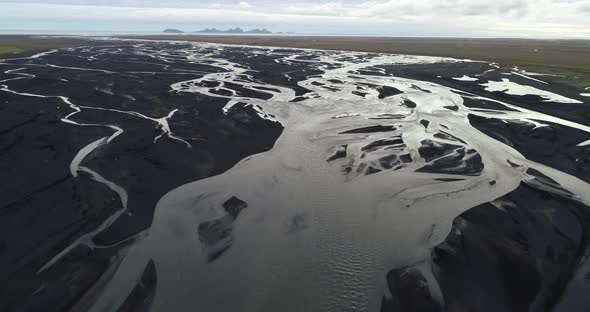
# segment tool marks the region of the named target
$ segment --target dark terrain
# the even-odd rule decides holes
[[[64,48],[49,54],[4,56],[0,63],[0,182],[0,311],[88,311],[132,247],[149,235],[157,205],[167,193],[187,183],[221,175],[248,157],[272,150],[284,130],[284,125],[261,113],[253,103],[271,100],[278,87],[293,91],[294,97],[281,105],[298,105],[323,95],[300,83],[344,64],[370,62],[381,55],[372,53],[353,58],[338,56],[334,62],[320,63],[318,56],[337,52],[245,48],[210,46],[197,50],[188,42],[88,41],[80,48]],[[467,112],[463,121],[475,136],[487,136],[517,151],[524,157],[519,164],[507,158],[503,165],[523,174],[520,186],[499,198],[473,207],[455,218],[446,240],[432,247],[427,262],[440,289],[442,302],[416,263],[391,268],[385,277],[391,295],[383,295],[381,311],[419,312],[426,311],[589,311],[590,301],[572,295],[589,289],[578,277],[589,274],[586,265],[590,235],[590,208],[583,202],[590,190],[590,146],[579,144],[590,139],[590,134],[580,126],[590,126],[589,102],[576,87],[563,83],[545,84],[517,76],[509,76],[512,82],[547,90],[584,103],[578,105],[545,101],[536,95],[517,96],[487,91],[479,84],[507,77],[487,63],[459,62],[371,65],[330,80],[330,85],[310,83],[328,94],[339,92],[338,86],[351,76],[406,78],[448,87],[464,99],[462,104],[443,106],[441,116]],[[407,99],[389,114],[370,118],[364,126],[336,132],[336,137],[384,135],[363,145],[357,160],[349,143],[337,144],[333,153],[324,157],[331,164],[342,162],[344,177],[389,174],[395,179],[396,172],[421,161],[409,155],[402,133],[416,123],[426,135],[438,124],[425,113],[415,120],[396,111],[414,113],[424,104]],[[420,174],[430,174],[441,183],[452,183],[484,175],[487,154],[468,147],[468,139],[445,132],[443,123],[415,151],[426,163],[415,171]],[[216,263],[240,238],[235,229],[245,214],[256,208],[237,196],[224,201],[222,214],[194,226],[209,263]],[[149,260],[135,286],[122,303],[110,311],[149,311],[155,299],[158,280],[158,262]],[[393,87],[359,83],[348,100],[361,106],[373,91],[381,102],[407,93]],[[225,62],[238,64],[247,71],[220,83],[211,79],[197,82],[210,93],[192,91],[190,81],[177,91],[170,86],[228,71]],[[543,120],[542,128],[516,117],[507,118],[521,108],[559,118],[581,127]],[[556,170],[584,192],[578,193],[534,168],[545,166]],[[296,232],[304,230],[307,217],[301,215],[288,225]],[[452,78],[477,75],[478,81],[460,81]],[[224,292],[223,276],[211,291]],[[222,111],[231,98],[245,99]],[[416,85],[414,91],[422,96],[431,92]],[[88,151],[77,167],[74,159]],[[283,61],[296,54],[296,61]]]

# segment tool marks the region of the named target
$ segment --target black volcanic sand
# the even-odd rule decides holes
[[[222,53],[223,57],[230,61],[245,65],[256,70],[249,72],[254,78],[268,83],[271,82],[276,85],[288,87],[295,90],[298,96],[309,92],[310,91],[297,85],[297,82],[307,79],[307,77],[324,73],[316,68],[313,63],[305,62],[297,62],[295,61],[291,64],[284,64],[275,62],[276,58],[272,56],[259,54],[249,57],[250,55],[243,53],[249,48],[235,47]],[[278,50],[275,52],[284,52],[285,55],[298,54],[304,54],[305,52],[301,50],[286,50],[282,51]],[[306,57],[301,57],[298,59],[307,60],[319,59],[317,55]]]
[[[590,146],[577,146],[577,144],[590,139],[587,133],[580,130],[551,123],[543,122],[547,126],[539,127],[527,122],[507,122],[497,119],[469,115],[469,120],[472,125],[487,135],[516,149],[528,159],[548,166],[590,182]]]
[[[137,284],[130,295],[117,311],[120,312],[135,312],[148,311],[154,298],[157,284],[157,277],[154,262],[150,261],[146,267],[140,281]]]
[[[391,270],[387,276],[388,285],[393,297],[383,299],[382,312],[480,311],[484,312],[509,311],[552,311],[577,268],[588,246],[590,214],[588,207],[567,198],[557,196],[522,184],[516,190],[492,203],[487,203],[471,209],[455,219],[451,233],[444,242],[432,250],[432,265],[434,274],[442,291],[445,307],[440,307],[424,285],[426,280],[420,271],[411,268]],[[587,307],[580,306],[578,311],[586,311]]]
[[[506,71],[495,68],[487,63],[469,62],[457,62],[455,63],[417,64],[389,66],[381,66],[386,70],[386,74],[372,73],[374,75],[391,75],[399,77],[428,81],[473,94],[483,96],[510,104],[558,117],[586,125],[590,125],[590,110],[583,107],[590,103],[587,97],[580,96],[580,89],[563,84],[555,83],[544,84],[516,75],[501,75]],[[489,81],[500,81],[504,77],[513,82],[534,87],[543,90],[547,90],[563,96],[581,101],[583,104],[574,104],[546,102],[541,97],[534,95],[517,96],[506,94],[502,92],[487,92],[484,87],[480,85]],[[461,81],[453,79],[467,75],[474,78],[478,78],[478,81]],[[489,108],[496,109],[497,103],[483,102],[491,106],[480,104],[483,108]],[[534,76],[535,79],[543,80],[542,76]],[[486,70],[494,70],[481,76]]]
[[[516,190],[492,203],[488,203],[472,208],[455,219],[451,232],[444,242],[433,249],[431,264],[435,279],[442,292],[443,307],[430,293],[425,276],[413,266],[390,271],[387,280],[392,297],[383,299],[382,311],[410,312],[453,311],[551,311],[559,302],[573,276],[583,262],[589,241],[590,209],[576,201],[541,190],[534,186],[523,183]],[[539,127],[527,122],[507,121],[469,115],[469,122],[480,131],[516,149],[528,159],[557,169],[590,182],[589,160],[590,148],[575,146],[589,138],[585,131],[542,121],[545,126]],[[495,72],[490,72],[474,82],[457,81],[451,78],[479,74],[489,69],[485,64],[457,63],[396,66],[387,67],[387,73],[408,78],[426,80],[463,91],[480,95],[584,124],[589,124],[590,110],[583,104],[570,104],[543,102],[541,98],[534,96],[510,96],[499,92],[487,93],[478,84],[506,78],[518,83],[532,86],[584,101],[579,95],[579,91],[563,85],[546,85],[516,76],[502,76]],[[467,107],[511,111],[508,107],[494,102],[463,98]],[[587,306],[581,305],[575,311],[587,311]]]
[[[393,297],[383,299],[382,311],[410,312],[457,311],[551,311],[559,302],[573,276],[584,262],[590,237],[590,209],[569,197],[544,191],[533,185],[522,183],[519,188],[493,202],[480,205],[467,211],[454,220],[453,227],[445,241],[433,249],[431,264],[436,280],[442,292],[443,308],[428,290],[426,277],[413,266],[390,271],[387,276],[388,285]],[[589,161],[590,148],[575,145],[588,139],[588,134],[580,130],[546,122],[546,126],[536,128],[533,124],[525,122],[505,122],[498,119],[469,115],[469,122],[480,131],[516,149],[528,159],[560,170],[586,181],[590,181]],[[526,172],[542,181],[548,179],[531,169]],[[582,304],[576,309],[567,311],[586,311],[588,307]],[[437,150],[426,154],[436,154]]]
[[[0,282],[4,285],[0,294],[0,305],[2,311],[47,311],[48,305],[55,311],[63,310],[78,296],[88,289],[109,265],[108,258],[80,249],[81,255],[71,255],[73,260],[56,270],[59,274],[40,276],[34,274],[42,265],[79,235],[95,228],[105,219],[120,207],[120,202],[105,185],[94,183],[85,173],[74,179],[70,174],[68,167],[73,155],[90,141],[108,133],[106,129],[85,127],[73,130],[71,126],[60,122],[58,118],[65,117],[67,110],[57,110],[58,101],[19,97],[2,93],[0,107],[3,128],[0,137],[0,167],[3,173],[0,190],[1,212],[0,241]],[[40,287],[47,290],[31,301],[25,300]]]
[[[252,108],[239,103],[225,114],[221,110],[227,100],[195,94],[170,92],[170,85],[179,81],[198,78],[207,73],[221,70],[208,65],[189,63],[181,56],[173,65],[160,59],[129,53],[131,44],[109,48],[113,53],[100,54],[91,50],[64,50],[41,59],[12,61],[21,64],[28,64],[26,72],[38,77],[6,82],[12,90],[45,95],[69,97],[76,105],[134,111],[153,118],[165,117],[174,109],[179,109],[169,121],[175,136],[186,138],[193,148],[188,148],[184,143],[164,137],[154,143],[154,138],[162,133],[153,121],[119,113],[85,108],[71,119],[81,123],[112,124],[125,131],[107,146],[100,147],[86,158],[83,164],[124,188],[129,195],[128,210],[113,225],[93,238],[94,243],[101,245],[114,245],[150,226],[156,202],[169,191],[183,184],[222,173],[249,155],[269,150],[282,131],[281,124],[260,118]],[[0,180],[0,255],[1,311],[63,311],[73,307],[111,265],[112,257],[122,245],[111,248],[91,250],[81,244],[49,270],[35,274],[44,264],[82,235],[93,230],[122,206],[117,194],[104,185],[93,180],[89,174],[80,171],[77,178],[72,177],[69,170],[70,162],[81,148],[102,137],[110,136],[114,131],[104,127],[81,127],[61,122],[72,110],[59,99],[27,97],[0,92],[0,167],[3,174]],[[39,66],[47,63],[60,66],[103,69],[114,73]],[[125,311],[139,310],[137,300],[128,299]],[[140,289],[131,296],[153,292],[148,289]],[[20,68],[24,66],[0,65],[4,70]],[[2,73],[0,80],[19,76]]]
[[[19,92],[68,97],[83,110],[69,119],[77,122],[116,126],[125,130],[116,139],[89,154],[82,164],[124,188],[129,195],[128,210],[112,226],[92,237],[92,243],[108,247],[93,249],[80,244],[48,270],[36,274],[42,266],[82,235],[95,229],[123,206],[117,194],[82,171],[73,178],[68,167],[76,153],[91,142],[113,134],[113,129],[97,126],[80,127],[59,121],[73,111],[59,98],[36,98],[0,92],[0,194],[0,311],[85,311],[91,303],[94,287],[106,281],[121,259],[121,252],[134,241],[134,236],[150,226],[157,201],[170,190],[186,183],[220,174],[248,156],[271,149],[282,130],[281,124],[260,118],[252,107],[239,102],[224,114],[221,110],[228,100],[194,93],[171,92],[170,84],[200,77],[222,69],[203,63],[198,65],[187,60],[184,44],[151,43],[136,47],[130,42],[101,48],[92,42],[88,48],[63,50],[37,59],[13,61],[0,65],[0,80],[18,77],[3,71],[25,67],[23,71],[36,77],[2,83]],[[524,183],[518,189],[492,203],[485,203],[464,213],[454,221],[451,233],[445,241],[432,250],[432,265],[446,305],[442,309],[425,286],[426,278],[412,267],[392,270],[386,277],[392,297],[383,299],[382,311],[548,311],[558,302],[588,246],[589,209],[568,197],[561,197]],[[390,75],[438,83],[465,92],[481,95],[584,124],[590,124],[590,110],[583,105],[544,102],[537,96],[510,96],[500,92],[486,93],[480,83],[503,78],[581,100],[578,90],[559,84],[544,85],[518,76],[503,76],[497,70],[487,73],[474,82],[456,81],[453,77],[474,76],[492,68],[488,63],[451,63],[386,66],[358,71],[373,75]],[[590,138],[582,131],[554,124],[536,128],[531,124],[488,119],[470,115],[468,121],[481,132],[513,147],[529,159],[555,168],[590,182],[590,148],[575,145]],[[252,48],[237,47],[216,51],[218,57],[247,66],[254,80],[295,89],[298,97],[310,92],[296,83],[321,72],[314,63],[324,52],[274,49],[275,53],[300,55],[289,63],[276,63],[274,56],[252,53]],[[422,172],[468,175],[478,175],[484,167],[476,151],[451,144],[435,144],[430,140],[423,140],[419,152],[426,160],[438,160],[418,170]],[[202,223],[196,230],[212,262],[231,245],[233,223],[247,204],[233,197],[224,206],[227,213],[217,219]],[[147,311],[154,297],[158,280],[154,262],[144,267],[144,274],[118,311]],[[162,132],[154,121],[99,108],[133,111],[152,118],[161,118],[178,109],[168,121],[174,135],[186,140],[192,147],[166,136],[154,141]],[[413,160],[408,155],[380,157],[378,169],[364,162],[358,169],[368,175],[390,168],[392,173]],[[372,142],[361,149],[370,154],[380,147],[405,146],[400,136]],[[465,99],[465,106],[510,111],[507,107],[494,102]],[[370,133],[394,131],[395,127],[389,124],[351,130],[343,133]],[[230,89],[248,96],[267,98],[268,94],[229,85]],[[327,162],[346,157],[348,145],[339,145]],[[369,86],[379,90],[380,99],[398,94],[398,89]],[[435,138],[461,142],[441,131]],[[448,184],[461,179],[457,177],[437,180]],[[413,109],[417,105],[408,100],[403,105]],[[378,55],[368,54],[361,58],[369,59]],[[427,129],[430,123],[423,119],[422,124]],[[100,70],[78,70],[71,67]]]

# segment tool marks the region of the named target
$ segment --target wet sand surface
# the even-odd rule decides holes
[[[590,227],[590,102],[576,88],[548,82],[518,71],[507,72],[495,64],[445,58],[351,52],[233,46],[190,42],[122,40],[116,43],[97,40],[83,46],[0,60],[0,164],[3,174],[0,180],[0,268],[0,310],[5,311],[552,311],[587,311],[590,303],[582,294],[588,291],[588,235]]]

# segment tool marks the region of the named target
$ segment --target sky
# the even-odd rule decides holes
[[[60,32],[64,33],[91,32],[159,32],[166,28],[177,28],[188,32],[213,27],[220,29],[239,27],[246,29],[255,28],[266,28],[274,32],[291,32],[306,34],[460,37],[497,37],[590,39],[590,0],[357,0],[329,1],[319,0],[251,0],[247,1],[207,0],[196,1],[182,0],[160,1],[150,0],[21,0],[0,0],[0,32]]]

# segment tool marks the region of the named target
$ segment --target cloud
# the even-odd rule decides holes
[[[284,13],[293,14],[315,15],[334,16],[342,15],[344,8],[343,3],[333,2],[329,2],[325,3],[321,3],[307,4],[301,3],[288,5],[284,10],[279,10]]]
[[[255,7],[251,5],[247,2],[240,2],[233,4],[217,3],[213,3],[208,6],[209,8],[218,9],[223,9],[240,10],[251,9]]]

